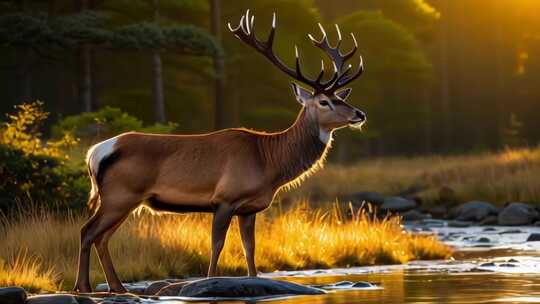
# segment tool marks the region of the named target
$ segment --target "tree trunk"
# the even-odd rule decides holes
[[[166,115],[164,95],[164,89],[162,72],[162,62],[160,53],[157,49],[152,51],[152,61],[153,83],[153,95],[155,110],[155,118],[156,122],[162,123],[166,123]],[[154,21],[157,25],[159,22],[160,15],[159,6],[159,0],[153,0],[154,10]]]
[[[84,112],[89,112],[93,110],[92,103],[92,58],[91,45],[87,44],[82,44],[79,49],[79,71],[80,75],[79,86],[79,99],[82,104]],[[88,0],[80,0],[79,2],[80,12],[84,12],[84,11],[89,9]]]
[[[31,102],[32,88],[32,76],[31,72],[32,50],[27,47],[22,47],[20,51],[18,51],[16,55],[18,59],[17,70],[16,68],[17,93],[16,103]],[[27,14],[28,10],[27,2],[23,0],[19,1],[19,9],[23,12]]]
[[[440,71],[441,90],[440,92],[442,124],[442,135],[443,139],[442,144],[446,153],[452,146],[452,129],[450,103],[449,65],[448,60],[448,47],[449,15],[450,15],[448,6],[446,3],[447,0],[445,0],[441,2],[441,12],[443,16],[440,21],[441,30],[440,37],[440,62],[441,66]]]
[[[213,56],[215,78],[214,83],[214,129],[220,129],[226,127],[225,98],[225,62],[222,54],[215,53]],[[211,32],[219,43],[222,39],[221,34],[221,17],[220,0],[210,0],[211,28]]]

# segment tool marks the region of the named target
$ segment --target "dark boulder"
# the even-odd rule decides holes
[[[193,297],[224,297],[233,298],[256,297],[262,297],[286,295],[317,295],[326,293],[324,290],[295,283],[284,281],[273,280],[255,277],[221,277],[219,278],[211,278],[194,281],[184,286],[180,291],[178,296]]]
[[[88,297],[80,296],[76,296],[68,294],[54,294],[52,295],[39,295],[28,298],[26,304],[95,304],[96,302],[92,299]]]
[[[540,233],[533,233],[531,234],[530,234],[526,241],[529,242],[531,242],[540,241]]]
[[[365,203],[369,203],[375,206],[380,206],[383,202],[385,197],[381,194],[377,192],[367,191],[361,191],[363,192],[358,192],[345,195],[339,197],[339,201],[342,203],[347,204],[350,202],[353,206],[353,207],[357,208],[361,207]]]
[[[524,225],[529,225],[533,223],[538,219],[540,215],[538,211],[533,207],[524,203],[514,202],[508,204],[505,208],[500,211],[498,218],[498,224],[507,226]]]
[[[179,282],[170,284],[160,289],[155,295],[160,296],[178,296],[183,287],[189,283],[191,282],[189,281],[185,281],[183,282]]]
[[[410,210],[415,208],[417,204],[416,203],[415,201],[407,199],[402,197],[395,196],[393,197],[388,197],[384,199],[383,203],[380,208],[384,211],[397,212],[402,212]]]
[[[5,304],[24,304],[26,300],[27,296],[27,295],[24,289],[19,287],[8,287],[4,288],[0,288],[0,303]]]
[[[488,202],[478,201],[469,201],[469,202],[462,204],[452,211],[452,215],[456,220],[465,221],[481,221],[485,219],[490,216],[496,216],[498,213],[498,209],[492,204]]]
[[[416,210],[412,209],[414,210],[410,210],[403,213],[401,213],[402,220],[405,221],[419,221],[427,219],[431,219],[431,215],[429,214],[419,212],[421,211]]]

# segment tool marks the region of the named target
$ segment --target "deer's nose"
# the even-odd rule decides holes
[[[362,122],[366,120],[366,114],[359,110],[355,110],[354,113],[355,111],[355,116],[354,120],[356,120]]]

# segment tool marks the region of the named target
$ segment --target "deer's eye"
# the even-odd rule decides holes
[[[321,106],[325,107],[329,107],[330,105],[328,101],[324,100],[320,100],[319,103]]]

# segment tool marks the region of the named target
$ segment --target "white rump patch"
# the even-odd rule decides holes
[[[100,163],[102,160],[114,152],[114,146],[117,141],[117,137],[114,137],[99,143],[93,146],[88,150],[86,158],[86,162],[89,166],[91,172],[94,177],[97,176]]]

